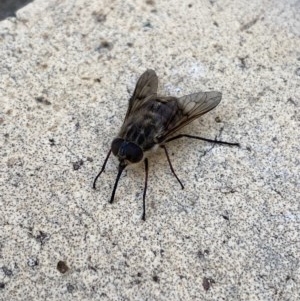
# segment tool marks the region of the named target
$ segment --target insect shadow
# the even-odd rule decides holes
[[[166,146],[167,143],[183,137],[200,140],[208,142],[232,146],[240,146],[239,143],[232,143],[223,141],[213,140],[185,134],[173,135],[179,130],[194,120],[213,109],[220,103],[222,96],[220,92],[213,91],[209,92],[200,92],[184,96],[179,98],[173,97],[163,97],[157,95],[158,82],[158,78],[155,71],[149,69],[142,74],[137,83],[133,94],[129,101],[127,112],[122,126],[117,136],[112,142],[111,147],[105,159],[103,166],[93,182],[93,188],[96,189],[96,181],[105,169],[106,164],[112,152],[119,160],[118,172],[111,196],[110,203],[113,203],[119,180],[123,171],[127,165],[137,163],[143,161],[145,168],[145,179],[143,195],[143,206],[142,219],[145,220],[146,214],[146,195],[148,180],[148,156],[150,152],[160,147],[164,150],[171,170],[183,190],[184,186],[174,171]]]

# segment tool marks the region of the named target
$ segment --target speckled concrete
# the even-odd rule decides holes
[[[0,129],[1,133],[0,204],[0,300],[300,300],[300,170],[299,166],[300,44],[300,2],[268,0],[242,1],[160,1],[36,0],[17,12],[17,18],[11,17],[0,22]],[[140,74],[148,68],[156,70],[160,80],[160,90],[162,94],[179,96],[203,90],[217,90],[223,92],[223,100],[217,108],[185,129],[186,133],[241,143],[241,148],[224,147],[197,141],[174,141],[169,147],[173,165],[185,185],[182,191],[170,171],[162,150],[150,157],[146,223],[141,221],[142,197],[144,175],[143,166],[128,169],[121,178],[114,205],[108,204],[116,173],[116,158],[109,160],[106,171],[99,180],[97,191],[92,190],[92,181],[102,165],[112,139],[119,129],[126,111],[128,99]]]

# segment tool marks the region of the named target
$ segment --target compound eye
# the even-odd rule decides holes
[[[141,148],[137,145],[133,143],[129,143],[125,146],[126,150],[126,158],[132,163],[136,163],[142,160],[143,156],[143,152]]]
[[[112,142],[111,147],[112,151],[115,156],[117,156],[119,152],[120,147],[121,149],[122,144],[124,141],[123,139],[119,138],[115,138]]]

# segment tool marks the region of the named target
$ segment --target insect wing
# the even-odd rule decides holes
[[[152,95],[157,94],[158,84],[158,78],[154,70],[148,69],[141,75],[136,85],[135,90],[132,96],[129,100],[128,110],[127,111],[125,119],[126,120],[130,114],[131,114],[135,111],[144,103],[148,96]]]
[[[172,128],[169,128],[167,133],[163,136],[159,137],[159,141],[164,141],[168,137],[173,134],[177,131],[191,122],[196,119],[208,112],[214,108],[220,103],[222,96],[221,92],[212,91],[210,92],[201,92],[188,95],[178,98],[177,101],[179,109],[178,114],[180,117],[176,123],[174,124]]]

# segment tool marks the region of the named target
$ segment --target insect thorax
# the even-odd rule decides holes
[[[119,134],[118,137],[122,138],[126,141],[132,142],[138,145],[145,151],[152,149],[158,142],[157,137],[166,133],[180,117],[177,102],[175,98],[171,98],[166,101],[155,99],[149,101],[142,106],[124,122]]]

